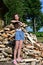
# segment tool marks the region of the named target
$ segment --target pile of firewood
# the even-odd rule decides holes
[[[0,32],[0,61],[5,61],[13,59],[12,58],[12,52],[13,54],[12,50],[13,46],[13,41],[14,41],[16,40],[14,38],[15,34],[15,30],[13,25],[11,24],[7,26],[2,30]],[[28,26],[23,23],[24,24],[20,27],[25,26],[23,27]],[[16,42],[14,42],[14,43],[15,43]]]
[[[21,54],[22,58],[26,59],[31,58],[39,60],[43,60],[43,44],[38,42],[37,43],[37,38],[35,34],[28,33],[25,28],[27,25],[24,23],[23,22],[21,27],[24,32],[25,36],[25,39],[23,43],[22,50]],[[0,32],[0,61],[7,61],[12,59],[12,52],[13,48],[12,50],[13,45],[13,41],[15,44],[14,40],[15,41],[14,37],[15,39],[15,29],[13,25],[11,24],[7,26],[2,30]]]

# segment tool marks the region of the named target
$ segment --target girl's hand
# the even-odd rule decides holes
[[[21,21],[20,23],[21,27],[23,24]]]

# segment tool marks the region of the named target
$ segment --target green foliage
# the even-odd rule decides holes
[[[41,15],[41,26],[43,26],[43,12]]]
[[[5,14],[4,18],[5,16],[5,21],[6,19],[8,24],[10,23],[8,22],[12,19],[13,15],[13,14],[18,13],[20,17],[20,20],[23,21],[25,20],[26,16],[24,18],[24,15],[26,15],[30,17],[31,19],[32,17],[32,22],[31,23],[33,27],[33,32],[35,28],[34,25],[35,24],[37,23],[36,32],[40,27],[40,23],[37,22],[41,22],[39,20],[41,12],[40,9],[41,9],[41,5],[40,0],[3,0],[3,1],[9,9],[9,12],[6,14]],[[34,24],[34,21],[35,17],[37,20],[36,19]],[[24,22],[27,24],[28,24],[26,21]],[[7,20],[6,18],[7,16]]]
[[[25,12],[24,1],[23,0],[19,1],[21,0],[12,0],[14,1],[10,0],[3,0],[6,5],[9,9],[9,11],[6,15],[5,13],[5,19],[7,15],[7,21],[10,21],[15,13],[18,13],[20,17],[21,20],[24,20],[22,18]]]
[[[31,23],[33,27],[33,30],[35,32],[35,26],[36,26],[36,31],[38,31],[39,28],[40,28],[40,17],[42,17],[40,16],[41,15],[41,3],[40,0],[26,0],[27,6],[28,6],[27,11],[29,16],[32,18],[32,21]],[[30,8],[28,9],[28,8]],[[37,24],[35,25],[35,24]],[[39,23],[38,23],[39,22]],[[36,25],[37,25],[37,26]]]
[[[26,1],[26,5],[25,5],[28,12],[28,14],[29,14],[33,17],[35,17],[40,14],[40,12],[41,6],[39,5],[41,5],[40,0],[24,0]],[[29,9],[28,10],[28,8],[29,8]]]
[[[35,32],[37,33],[32,32],[34,35],[35,33],[37,37],[43,37],[43,32]]]

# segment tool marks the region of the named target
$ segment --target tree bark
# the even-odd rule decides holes
[[[33,18],[33,32],[37,33],[36,32],[36,18]]]

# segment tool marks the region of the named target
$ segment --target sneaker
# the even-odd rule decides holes
[[[15,60],[13,60],[13,63],[16,65],[17,65],[17,61]]]
[[[20,58],[18,59],[17,57],[17,62],[22,62],[22,59]]]

